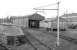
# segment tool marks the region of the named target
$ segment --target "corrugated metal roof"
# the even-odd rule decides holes
[[[77,22],[77,17],[74,17],[70,18],[63,18],[70,22]]]
[[[45,19],[44,16],[43,16],[39,14],[35,13],[33,14],[28,16],[29,19],[38,20],[44,20]]]
[[[61,16],[59,17],[68,17],[66,16],[70,17],[77,16],[77,13],[71,13],[69,14],[64,14]]]
[[[14,19],[21,18],[27,18],[35,20],[44,20],[45,18],[45,17],[37,13],[33,13],[35,14],[32,14],[24,16],[12,16],[10,17]]]

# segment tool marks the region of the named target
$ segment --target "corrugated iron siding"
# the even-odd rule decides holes
[[[17,19],[13,20],[13,24],[20,26],[28,27],[28,18],[22,18],[24,17],[20,18],[15,18]]]

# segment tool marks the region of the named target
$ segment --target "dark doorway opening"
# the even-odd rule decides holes
[[[14,45],[15,43],[15,36],[7,36],[7,45]]]
[[[29,20],[29,28],[39,28],[39,20]]]

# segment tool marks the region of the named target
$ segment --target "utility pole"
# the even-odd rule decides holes
[[[68,17],[68,10],[67,9],[65,15],[66,17],[67,21],[67,25],[68,27],[70,22],[69,19],[71,17]]]
[[[57,46],[61,45],[60,44],[59,35],[60,32],[59,31],[59,3],[61,2],[58,2],[57,5],[57,10],[58,8],[57,13]]]
[[[56,10],[57,12],[57,43],[56,43],[58,47],[60,45],[59,38],[59,6],[60,2],[58,2],[57,5],[57,9],[47,9],[35,8],[32,9],[36,10]]]

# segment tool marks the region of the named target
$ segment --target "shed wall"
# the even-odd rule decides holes
[[[28,18],[18,18],[14,20],[13,19],[13,24],[18,25],[16,26],[21,26],[28,27]]]

